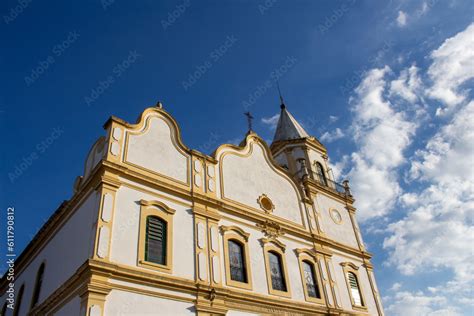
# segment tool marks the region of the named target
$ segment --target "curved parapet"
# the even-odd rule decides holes
[[[227,144],[221,146],[215,151],[214,156],[219,165],[220,197],[232,203],[244,205],[265,213],[285,219],[295,224],[304,226],[303,213],[302,194],[297,185],[290,177],[285,170],[276,164],[266,143],[252,131],[247,136],[241,147]]]
[[[181,139],[180,130],[175,120],[165,111],[160,107],[152,107],[145,110],[140,116],[136,124],[131,124],[119,119],[112,117],[106,124],[106,126],[110,125],[111,140],[109,154],[109,160],[115,160],[133,170],[151,177],[159,176],[164,179],[187,186],[190,186],[190,166],[191,156],[189,148],[184,145]]]

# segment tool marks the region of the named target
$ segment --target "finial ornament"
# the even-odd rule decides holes
[[[161,102],[162,101],[158,101],[156,104],[156,108],[157,107],[161,109],[163,108],[163,106]]]
[[[250,112],[246,112],[243,114],[247,117],[248,127],[248,131],[251,132],[252,130],[252,121],[254,117],[252,116]]]

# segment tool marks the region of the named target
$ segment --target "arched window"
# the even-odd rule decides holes
[[[281,255],[274,251],[269,251],[268,254],[270,272],[271,276],[271,280],[272,288],[275,290],[286,292],[287,288],[286,281],[284,275]]]
[[[315,165],[316,169],[316,172],[318,179],[317,179],[321,184],[328,185],[326,177],[323,166],[318,162],[317,161]]]
[[[152,262],[157,264],[166,265],[166,253],[167,223],[162,219],[156,216],[148,216],[146,220],[146,227],[145,250],[145,261]]]
[[[320,299],[321,297],[320,291],[316,280],[316,276],[314,268],[314,265],[310,262],[304,259],[303,263],[304,277],[305,283],[307,290],[307,295],[311,297]]]
[[[234,239],[230,239],[228,242],[229,259],[230,271],[230,276],[232,280],[240,282],[247,283],[247,277],[245,261],[244,248],[242,244]]]
[[[358,280],[356,275],[352,272],[347,272],[348,274],[348,279],[352,297],[355,305],[362,306],[363,306],[362,296],[361,295]]]
[[[31,308],[33,308],[38,302],[41,289],[43,281],[44,270],[45,268],[45,263],[43,262],[40,266],[37,273],[35,285],[32,298],[31,304]]]
[[[248,244],[249,234],[247,233],[239,227],[235,226],[221,226],[220,230],[223,236],[225,271],[225,281],[228,286],[236,287],[249,290],[252,290],[252,284],[251,267],[249,255]],[[213,234],[211,226],[211,239]]]
[[[19,315],[22,301],[22,299],[24,291],[24,284],[20,287],[20,291],[19,289],[16,299],[16,302],[13,314],[13,316],[17,316]]]

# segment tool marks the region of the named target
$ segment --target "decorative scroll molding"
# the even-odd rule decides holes
[[[261,223],[257,223],[256,225],[262,232],[267,238],[277,238],[284,235],[284,233],[282,230],[281,226],[277,223],[269,220],[265,220],[265,222]]]

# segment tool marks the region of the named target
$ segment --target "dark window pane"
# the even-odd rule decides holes
[[[323,167],[322,166],[318,161],[316,164],[316,174],[317,172],[319,182],[327,186],[328,185],[327,182]]]
[[[316,282],[314,267],[310,262],[304,261],[303,262],[304,278],[307,290],[308,295],[311,297],[317,298],[321,298],[320,293],[318,286]]]
[[[246,269],[245,265],[244,254],[243,246],[238,242],[229,239],[228,244],[229,255],[230,273],[232,280],[247,283]]]
[[[151,262],[159,264],[166,264],[166,243],[167,229],[166,222],[158,217],[152,216],[148,216],[147,219],[146,233],[145,248],[145,260]]]
[[[283,291],[287,291],[286,281],[285,280],[283,274],[283,269],[282,265],[281,256],[280,255],[276,253],[271,251],[272,252],[268,252],[269,263],[271,276],[272,288],[275,290]]]

